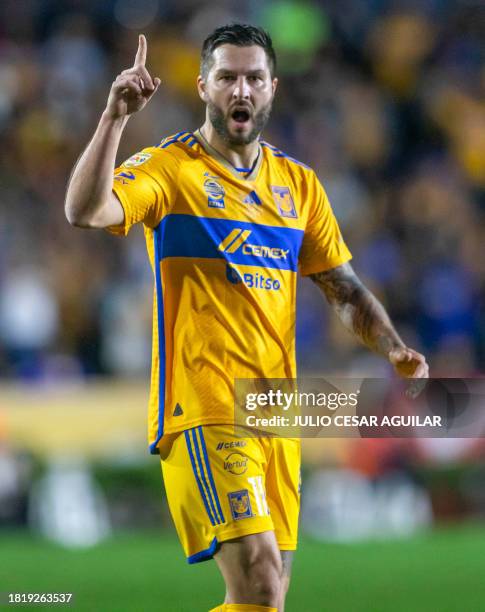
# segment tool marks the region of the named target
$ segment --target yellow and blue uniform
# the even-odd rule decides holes
[[[123,224],[109,230],[125,235],[133,224],[143,222],[148,252],[155,279],[152,372],[148,432],[151,453],[160,453],[171,511],[183,496],[170,493],[169,487],[183,487],[178,469],[183,456],[193,475],[191,480],[207,527],[204,533],[181,538],[189,557],[198,560],[197,553],[210,551],[213,542],[246,533],[243,518],[251,516],[255,529],[276,528],[270,519],[280,513],[263,503],[257,493],[271,497],[264,471],[277,456],[282,468],[280,453],[265,447],[266,441],[247,438],[235,457],[222,461],[220,469],[211,464],[218,445],[236,443],[238,439],[224,427],[234,422],[234,378],[295,378],[296,271],[306,275],[336,267],[351,259],[323,188],[312,170],[264,141],[260,141],[258,159],[251,170],[234,168],[203,139],[200,133],[181,132],[131,157],[115,171],[113,189],[123,207],[126,216]],[[293,469],[285,468],[293,498],[297,501],[299,462],[299,445],[297,450],[291,450]],[[257,484],[236,489],[233,484],[240,481],[242,467],[224,468],[236,464],[245,462],[244,477]],[[291,547],[297,540],[288,527],[281,543]],[[187,492],[186,503],[196,503]],[[259,476],[264,476],[262,489],[258,483]]]

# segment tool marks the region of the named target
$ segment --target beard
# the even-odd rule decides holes
[[[272,100],[259,111],[252,116],[253,127],[247,135],[241,134],[232,135],[228,128],[228,119],[225,115],[222,109],[210,100],[207,104],[209,119],[213,127],[219,136],[227,143],[232,146],[247,145],[256,140],[268,122],[272,108]]]

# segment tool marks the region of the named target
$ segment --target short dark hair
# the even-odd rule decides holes
[[[271,75],[273,77],[276,67],[276,57],[271,38],[268,32],[262,28],[248,24],[233,23],[216,28],[206,39],[202,46],[200,72],[205,79],[213,61],[212,55],[215,49],[221,45],[228,44],[243,47],[255,45],[262,47],[266,54]]]

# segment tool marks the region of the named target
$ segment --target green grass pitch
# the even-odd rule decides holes
[[[466,526],[439,530],[406,540],[339,545],[302,540],[295,560],[292,585],[287,600],[287,612],[430,612],[485,611],[485,526]],[[89,612],[157,611],[176,612],[205,612],[223,600],[223,584],[213,561],[188,567],[175,536],[161,532],[121,534],[92,549],[81,551],[69,551],[23,534],[0,534],[0,590],[4,603],[7,591],[34,592],[74,592],[74,605],[69,608]],[[53,606],[24,606],[7,607],[35,610]],[[56,605],[57,610],[69,607]]]

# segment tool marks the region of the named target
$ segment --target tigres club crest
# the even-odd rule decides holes
[[[253,517],[254,516],[252,512],[251,507],[249,493],[250,492],[246,489],[228,493],[229,502],[233,519],[236,520]]]
[[[293,218],[297,218],[297,214],[294,202],[288,187],[276,186],[271,186],[272,194],[280,216],[284,217]]]

